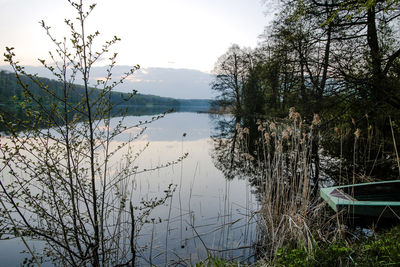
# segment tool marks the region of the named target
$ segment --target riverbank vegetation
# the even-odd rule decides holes
[[[349,241],[345,215],[330,214],[318,198],[318,187],[332,183],[340,185],[371,181],[398,179],[400,173],[398,151],[400,95],[400,45],[399,41],[400,2],[395,0],[377,1],[297,1],[286,0],[281,2],[274,21],[266,27],[259,46],[255,49],[243,48],[233,44],[217,61],[214,69],[215,78],[212,87],[218,94],[215,104],[232,111],[235,118],[230,124],[231,140],[225,149],[232,157],[221,156],[221,163],[225,157],[232,159],[223,165],[232,173],[238,174],[233,169],[238,161],[248,161],[248,169],[243,168],[244,164],[238,165],[239,173],[247,172],[257,189],[262,206],[258,214],[262,231],[260,249],[269,264],[297,266],[296,259],[300,265],[313,264],[311,259],[315,250],[322,254],[314,259],[317,267],[319,257],[334,255],[335,246],[342,252],[341,242],[351,242],[342,250],[356,252],[357,244]],[[353,264],[350,256],[345,259],[339,257],[339,265]],[[353,254],[360,256],[355,260],[362,262],[362,254]]]
[[[288,266],[293,267],[302,266],[306,267],[311,266],[377,266],[398,266],[400,263],[400,247],[398,241],[400,237],[400,228],[397,226],[378,235],[368,238],[364,237],[351,242],[345,241],[335,241],[329,244],[315,245],[311,254],[302,248],[294,248],[286,247],[282,248],[277,252],[275,261],[273,262],[262,260],[250,266],[259,267],[276,266]],[[196,267],[234,267],[249,266],[248,264],[242,264],[238,262],[228,262],[223,259],[209,259],[196,265]]]
[[[216,101],[220,107],[229,107],[238,117],[243,118],[244,126],[254,125],[257,119],[287,116],[290,107],[295,107],[307,122],[312,122],[314,114],[318,114],[323,122],[319,127],[323,136],[315,145],[323,145],[325,151],[332,156],[340,156],[343,160],[341,174],[343,182],[349,182],[352,178],[353,166],[358,174],[366,176],[370,175],[387,179],[398,176],[398,171],[390,172],[393,161],[393,139],[390,123],[392,119],[394,135],[398,135],[400,71],[400,45],[398,41],[399,2],[390,0],[376,2],[320,1],[282,1],[277,17],[260,38],[261,45],[255,49],[241,48],[237,45],[233,45],[216,62],[214,71],[215,79],[211,87],[219,93]],[[359,128],[358,144],[353,152],[355,137],[354,133]]]

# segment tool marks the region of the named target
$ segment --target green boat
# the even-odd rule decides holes
[[[400,180],[392,180],[394,181],[389,181],[366,183],[350,185],[329,187],[320,189],[320,196],[337,212],[345,210],[355,217],[376,217],[388,219],[400,219]]]

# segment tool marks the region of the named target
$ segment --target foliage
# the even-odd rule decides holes
[[[70,39],[65,38],[60,42],[54,38],[49,27],[42,20],[41,25],[57,48],[50,63],[40,59],[41,64],[54,74],[58,82],[45,79],[26,73],[15,59],[14,48],[7,48],[5,59],[15,71],[15,78],[20,88],[10,93],[16,95],[16,104],[23,116],[7,117],[11,114],[1,113],[1,123],[7,128],[8,136],[2,137],[0,147],[3,178],[0,182],[1,191],[0,198],[3,209],[1,214],[2,232],[4,236],[21,238],[32,255],[32,262],[40,266],[40,260],[51,261],[57,266],[114,266],[125,265],[134,266],[136,258],[140,256],[141,248],[137,246],[138,233],[143,225],[148,222],[151,211],[156,207],[163,204],[174,192],[174,188],[171,184],[165,191],[165,196],[160,199],[147,199],[137,203],[132,203],[131,178],[141,172],[148,171],[139,168],[136,164],[137,159],[148,144],[135,151],[132,142],[144,132],[145,125],[164,116],[155,116],[149,121],[140,122],[135,125],[124,125],[124,116],[112,120],[116,99],[129,102],[135,96],[135,92],[123,95],[113,92],[114,88],[137,70],[139,66],[130,69],[117,81],[112,81],[111,72],[116,63],[116,53],[109,56],[110,63],[105,74],[105,78],[93,85],[89,84],[91,67],[102,57],[109,55],[109,49],[120,39],[115,36],[96,51],[96,41],[100,33],[86,34],[86,22],[95,5],[86,6],[81,2],[68,1],[77,14],[76,20],[64,20],[71,33]],[[31,250],[25,238],[43,241],[45,246],[44,250],[35,252]],[[182,158],[154,167],[154,169],[169,166],[183,159],[183,154]],[[82,77],[83,85],[78,87],[75,83],[76,77]],[[30,125],[20,131],[20,125]],[[126,138],[119,138],[124,133],[128,133]]]
[[[245,49],[241,49],[238,45],[233,44],[224,55],[220,56],[215,65],[213,72],[215,76],[215,80],[211,84],[212,89],[218,92],[217,101],[218,105],[224,107],[232,107],[234,114],[240,116],[242,112],[242,105],[243,89],[249,67],[252,65],[251,56]]]
[[[400,6],[398,1],[320,1],[308,0],[300,1],[286,0],[281,2],[280,11],[261,37],[259,47],[252,50],[242,49],[237,46],[229,49],[216,63],[216,74],[222,74],[221,66],[229,66],[229,73],[215,78],[214,86],[220,93],[219,97],[234,107],[233,112],[237,117],[243,117],[245,126],[250,127],[258,119],[274,116],[283,117],[291,107],[295,107],[309,124],[316,113],[325,121],[320,127],[322,136],[321,141],[313,144],[314,149],[313,164],[320,165],[317,152],[321,143],[325,152],[330,156],[341,158],[343,171],[348,176],[352,176],[353,169],[359,176],[372,176],[379,179],[388,179],[398,174],[393,171],[395,162],[393,138],[388,118],[398,123],[400,104],[400,71],[400,48],[398,27]],[[240,86],[235,86],[234,82],[222,82],[221,77],[235,78],[234,66],[241,66]],[[353,133],[358,129],[362,132],[356,148]],[[344,134],[339,139],[335,132],[336,127]],[[331,171],[332,177],[337,177],[342,170]],[[227,60],[236,54],[241,61]],[[399,130],[394,128],[394,135],[398,137]],[[230,94],[235,91],[237,96]]]

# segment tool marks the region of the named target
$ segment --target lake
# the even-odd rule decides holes
[[[175,191],[165,204],[154,209],[149,218],[149,222],[143,226],[137,239],[139,249],[137,262],[139,266],[150,264],[161,266],[169,265],[176,266],[184,266],[193,265],[200,260],[205,259],[209,255],[252,262],[253,251],[251,247],[257,240],[257,229],[255,212],[259,206],[253,193],[254,189],[246,179],[226,179],[223,171],[215,155],[215,139],[210,137],[219,135],[216,129],[217,121],[209,114],[188,113],[172,113],[150,124],[145,132],[134,144],[135,149],[140,149],[150,142],[148,147],[140,156],[136,164],[142,169],[151,169],[161,164],[175,160],[187,152],[187,158],[176,164],[163,168],[138,174],[130,178],[129,188],[132,192],[134,206],[142,200],[148,200],[155,197],[161,198],[170,184],[175,187]],[[19,239],[0,241],[0,263],[5,266],[19,266],[26,254],[18,253],[25,248]],[[140,121],[148,120],[152,116],[132,116],[126,118],[125,124],[132,125]],[[115,141],[123,141],[129,133],[125,134]],[[37,242],[33,245],[40,249],[41,244]],[[230,120],[229,115],[223,118]]]

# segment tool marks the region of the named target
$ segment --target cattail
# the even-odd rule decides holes
[[[300,113],[296,112],[295,113],[295,108],[293,107],[289,109],[289,119],[293,119],[296,123],[298,119],[299,117],[300,119]]]
[[[360,135],[360,130],[358,127],[355,132],[354,133],[354,134],[356,138],[356,140],[359,139]]]
[[[289,117],[290,119],[294,119],[295,117],[295,108],[293,107],[292,106],[289,110]]]
[[[261,125],[261,120],[259,119],[258,118],[256,124],[259,125]]]
[[[245,134],[249,134],[250,132],[248,128],[246,126],[243,130],[243,131]]]
[[[320,119],[318,114],[314,114],[313,120],[312,123],[314,125],[318,125],[320,123]]]
[[[264,129],[262,125],[260,124],[259,123],[258,130],[259,131],[264,131]]]
[[[267,144],[271,144],[270,143],[271,138],[268,132],[267,131],[264,135],[264,137],[266,141]]]
[[[288,139],[289,135],[288,131],[284,130],[282,133],[282,140]]]
[[[281,151],[282,149],[282,145],[280,141],[277,141],[277,151]]]
[[[243,155],[246,160],[254,161],[255,159],[253,156],[248,153],[244,153]]]
[[[239,123],[236,123],[236,130],[240,130],[240,128],[241,128]]]
[[[342,136],[342,131],[337,127],[335,127],[335,132],[340,136]]]
[[[276,126],[274,122],[271,122],[270,124],[270,128],[273,132],[274,131],[276,130]]]

